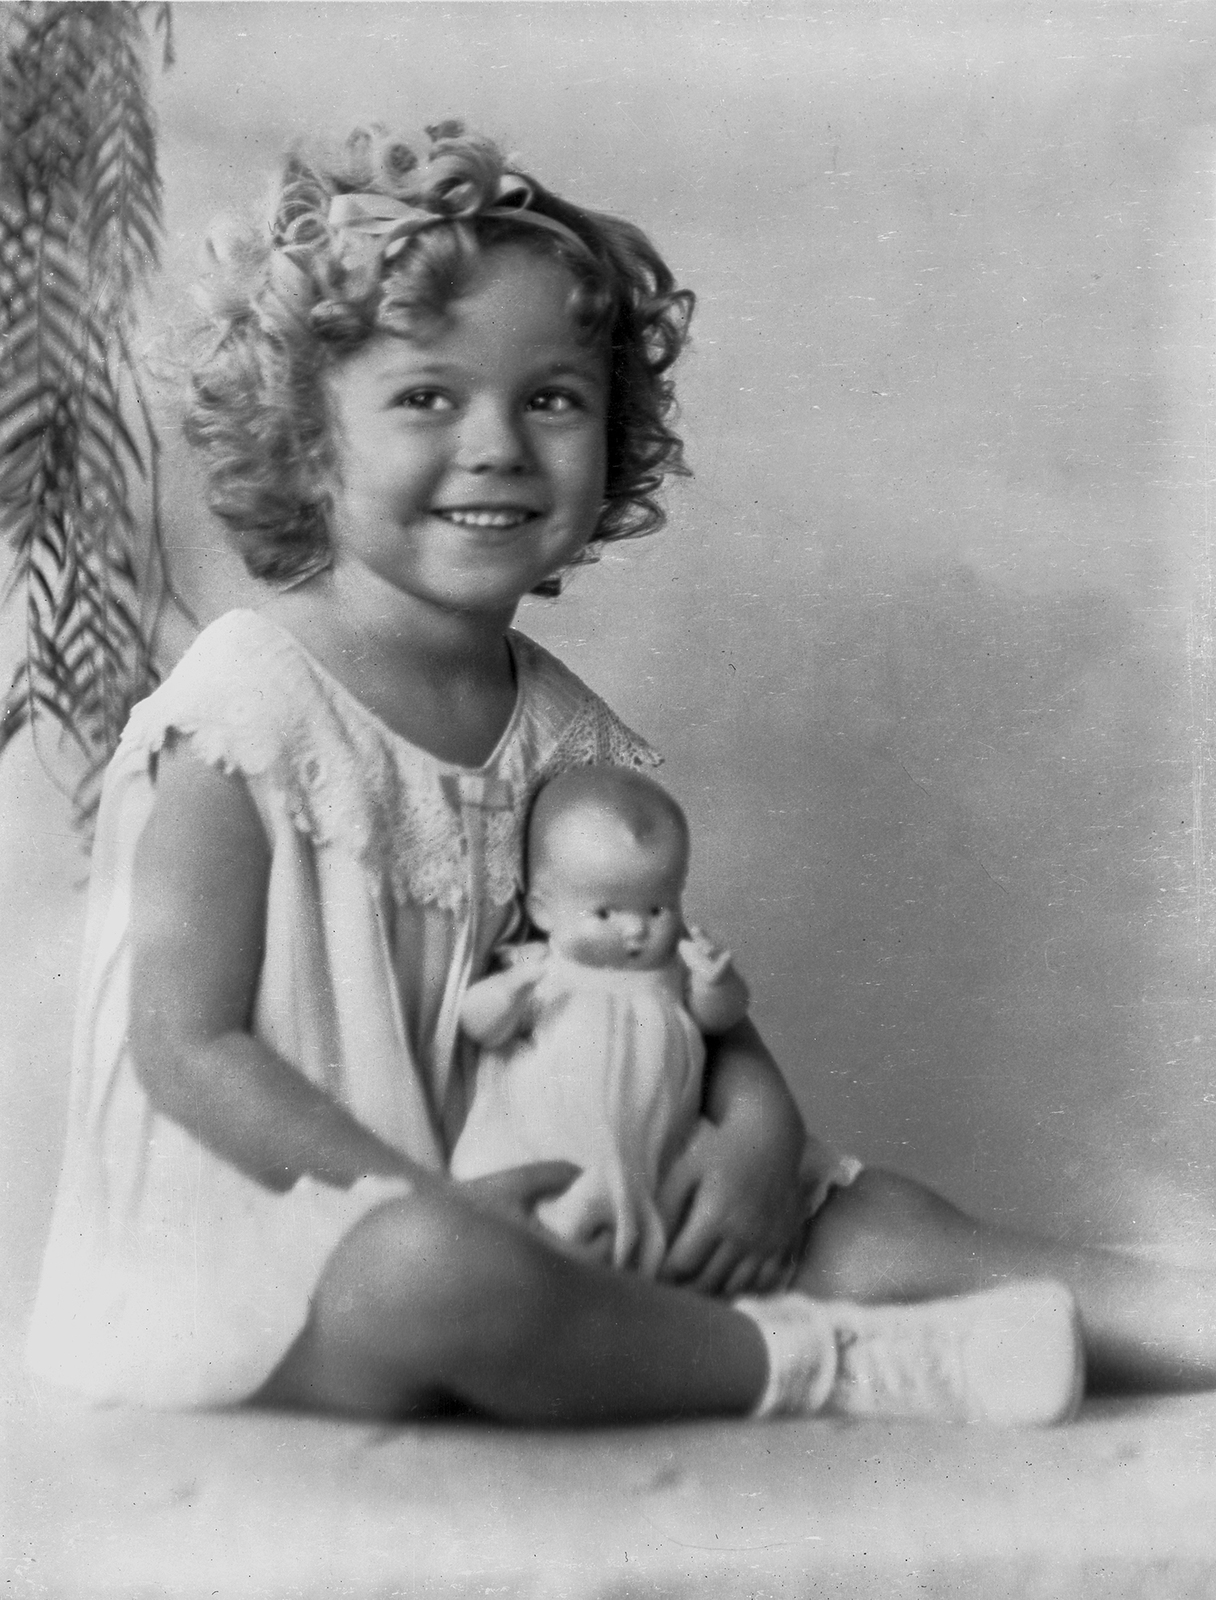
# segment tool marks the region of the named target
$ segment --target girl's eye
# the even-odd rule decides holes
[[[528,402],[528,409],[551,415],[562,416],[584,408],[584,402],[580,396],[569,390],[557,389],[544,389],[534,394]]]
[[[398,397],[395,403],[399,408],[409,411],[427,413],[438,413],[454,409],[454,402],[449,396],[435,389],[419,388],[406,391]]]
[[[602,921],[608,921],[610,914],[609,908],[604,907],[597,907],[594,913],[595,917]]]

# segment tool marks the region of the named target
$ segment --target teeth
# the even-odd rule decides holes
[[[529,513],[518,510],[444,510],[437,513],[443,518],[458,525],[474,528],[508,528],[516,526],[527,520]]]

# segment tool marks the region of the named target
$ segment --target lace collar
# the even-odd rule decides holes
[[[320,844],[352,854],[402,901],[430,904],[458,915],[465,913],[475,892],[483,905],[506,906],[522,887],[522,829],[533,796],[543,781],[571,767],[598,762],[647,768],[659,760],[575,675],[525,635],[512,631],[509,638],[517,673],[516,706],[489,760],[475,769],[444,761],[395,732],[322,666],[291,633],[253,610],[229,612],[205,629],[164,684],[134,710],[122,747],[146,755],[159,749],[172,729],[191,738],[200,758],[245,777],[263,812],[283,811],[297,829]]]

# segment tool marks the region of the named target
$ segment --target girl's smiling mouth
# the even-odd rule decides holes
[[[440,507],[433,510],[434,515],[459,526],[477,529],[508,530],[519,526],[537,516],[538,512],[519,506],[489,507],[470,506],[466,507]]]

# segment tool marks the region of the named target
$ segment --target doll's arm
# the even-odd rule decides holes
[[[731,955],[700,928],[690,926],[687,938],[681,941],[678,951],[689,973],[685,1001],[687,1008],[700,1029],[707,1034],[726,1033],[746,1016],[750,998],[747,984],[734,966]]]
[[[463,1030],[483,1047],[498,1048],[527,1031],[531,1023],[533,991],[540,974],[538,961],[531,959],[517,962],[507,969],[476,981],[469,986],[461,1002],[460,1020]]]
[[[771,1289],[778,1281],[801,1215],[800,1165],[805,1142],[803,1119],[780,1071],[750,1020],[745,1019],[724,1034],[709,1040],[703,1111],[687,1144],[668,1172],[659,1197],[670,1243],[659,1277],[712,1293],[736,1294]]]

